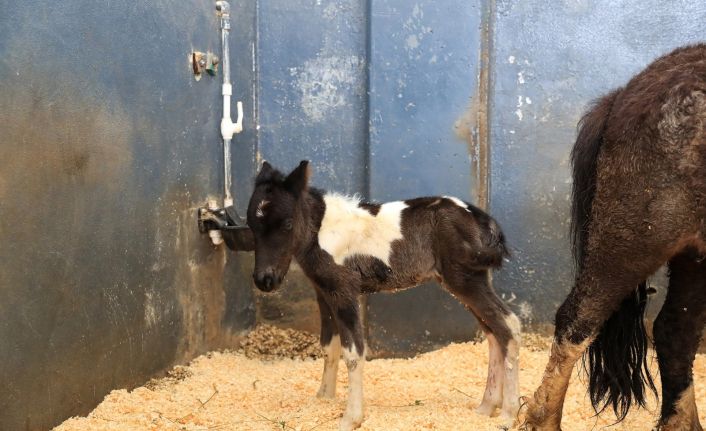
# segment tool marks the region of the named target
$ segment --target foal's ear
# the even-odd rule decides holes
[[[264,161],[260,170],[256,178],[256,183],[259,183],[268,181],[272,178],[273,174],[275,171],[273,167],[266,161]]]
[[[292,171],[287,177],[284,183],[288,190],[292,191],[296,196],[303,192],[308,188],[308,183],[310,175],[310,169],[308,161],[305,160],[300,162],[299,166]]]

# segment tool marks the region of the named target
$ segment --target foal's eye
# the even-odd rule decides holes
[[[283,229],[287,231],[292,230],[293,226],[293,222],[291,218],[287,218],[289,219],[285,219],[283,223]]]

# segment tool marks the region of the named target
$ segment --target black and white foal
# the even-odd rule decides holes
[[[286,177],[265,161],[257,177],[246,217],[255,239],[255,283],[260,290],[268,292],[277,289],[294,258],[315,286],[321,317],[321,343],[326,357],[319,397],[334,398],[338,363],[342,348],[349,378],[347,407],[340,424],[342,431],[357,428],[363,421],[362,371],[365,347],[358,303],[359,294],[408,288],[435,278],[476,316],[488,339],[490,351],[489,370],[484,398],[476,411],[491,416],[499,407],[503,416],[514,420],[518,409],[518,359],[520,336],[520,321],[494,293],[489,276],[489,268],[499,268],[507,253],[502,232],[497,223],[483,211],[453,197],[425,197],[382,204],[365,203],[353,198],[308,188],[309,162],[304,161]]]

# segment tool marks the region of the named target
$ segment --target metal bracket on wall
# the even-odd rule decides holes
[[[205,52],[194,51],[191,55],[191,63],[193,72],[196,80],[200,80],[203,73],[205,72],[212,76],[216,75],[220,60],[218,56],[210,52],[203,53]]]
[[[203,234],[209,234],[213,231],[219,231],[228,248],[235,251],[254,251],[254,241],[252,232],[245,222],[242,220],[233,206],[224,208],[216,208],[202,207],[197,210],[198,223],[199,231]]]

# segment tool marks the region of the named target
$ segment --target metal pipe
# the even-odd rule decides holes
[[[216,8],[220,17],[222,49],[222,57],[221,61],[223,80],[222,88],[223,102],[223,116],[221,122],[221,134],[223,139],[224,161],[224,207],[233,206],[233,199],[231,193],[232,180],[231,175],[231,142],[234,133],[240,133],[242,130],[242,119],[243,115],[242,102],[237,102],[237,120],[234,124],[231,119],[230,101],[232,93],[232,87],[230,79],[229,43],[228,39],[230,28],[230,6],[228,1],[216,1]]]
[[[222,86],[223,102],[223,112],[222,125],[226,118],[230,120],[230,95],[232,92],[232,87],[230,80],[229,42],[228,39],[230,28],[230,8],[228,2],[224,1],[218,1],[216,6],[218,11],[220,9],[221,21],[222,62],[223,88]],[[221,126],[223,139],[224,161],[224,186],[225,190],[224,197],[224,207],[232,205],[233,201],[231,193],[232,178],[231,177],[231,152],[230,145],[232,139],[226,137],[223,133],[223,126]],[[226,92],[226,85],[229,91]]]

